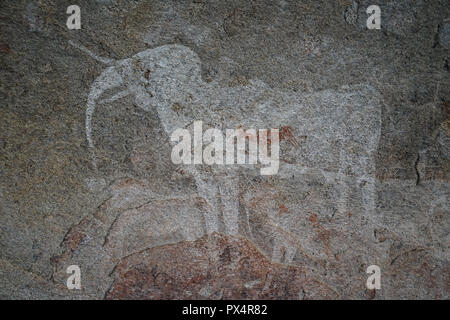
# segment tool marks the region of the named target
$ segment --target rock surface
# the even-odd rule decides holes
[[[449,230],[450,108],[449,29],[450,7],[447,1],[381,1],[381,30],[366,29],[367,7],[373,3],[365,0],[317,1],[118,1],[80,1],[82,30],[67,30],[67,3],[59,1],[4,1],[0,8],[0,94],[2,99],[0,133],[0,299],[424,299],[450,299]],[[170,135],[177,127],[192,130],[192,122],[202,120],[205,128],[280,128],[280,167],[276,175],[261,175],[259,166],[180,166],[172,163]],[[367,266],[378,265],[381,270],[381,290],[366,290]],[[81,266],[82,290],[67,290],[67,266]]]

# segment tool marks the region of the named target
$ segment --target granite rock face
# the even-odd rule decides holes
[[[2,98],[0,130],[0,298],[9,299],[450,299],[449,259],[450,75],[449,27],[450,7],[447,1],[381,1],[381,30],[367,30],[367,7],[373,4],[366,0],[318,1],[80,1],[82,29],[70,31],[66,25],[68,1],[2,1],[0,8],[0,94]],[[280,129],[280,162],[275,175],[262,175],[263,165],[177,165],[171,161],[171,134],[180,127],[192,132],[195,121],[203,122],[203,129]],[[366,289],[367,266],[378,265],[381,271],[381,290]],[[81,290],[69,290],[66,286],[69,265],[81,267]]]

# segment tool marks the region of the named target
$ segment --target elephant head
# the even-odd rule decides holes
[[[89,148],[94,149],[92,134],[92,118],[97,104],[112,102],[129,95],[134,96],[136,105],[147,111],[156,110],[160,113],[169,112],[174,102],[184,100],[186,96],[195,91],[196,84],[200,84],[201,79],[200,72],[200,59],[193,51],[183,45],[167,45],[143,51],[130,58],[116,61],[99,57],[94,54],[84,47],[68,42],[100,62],[109,65],[93,83],[89,92],[86,111],[86,134]],[[119,88],[119,92],[107,98],[102,98],[106,91]]]

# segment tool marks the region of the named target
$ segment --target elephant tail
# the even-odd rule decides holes
[[[95,54],[91,51],[85,47],[79,44],[74,43],[71,39],[67,42],[72,46],[76,48],[85,53],[94,59],[108,66],[110,66],[114,65],[116,61],[113,59],[112,59],[101,57]]]

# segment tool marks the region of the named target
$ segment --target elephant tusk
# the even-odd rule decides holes
[[[115,61],[115,60],[107,58],[99,57],[101,56],[96,55],[88,49],[85,47],[81,45],[75,43],[71,40],[69,40],[68,43],[81,51],[85,53],[94,59],[108,66],[110,66],[114,65]]]
[[[89,98],[87,103],[86,116],[86,134],[88,142],[89,148],[94,149],[93,139],[92,138],[92,125],[91,127],[93,113],[94,113],[96,104],[94,100],[95,99]]]
[[[116,94],[110,98],[104,99],[99,102],[99,103],[103,104],[104,103],[110,103],[127,96],[132,93],[131,92],[130,90],[125,90]]]

